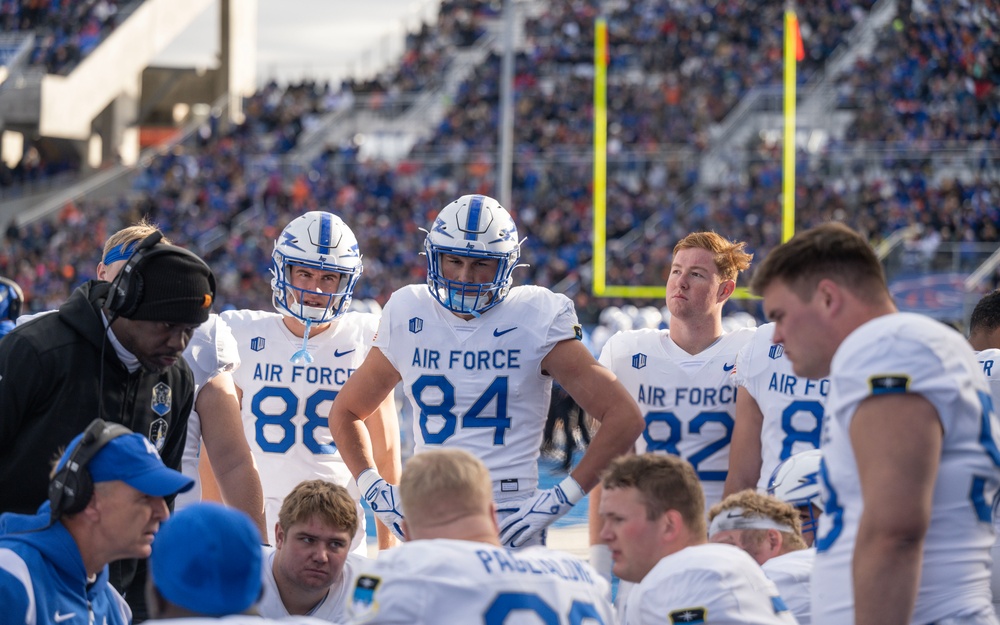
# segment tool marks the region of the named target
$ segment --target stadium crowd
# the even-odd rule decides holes
[[[308,208],[329,207],[353,225],[368,256],[361,294],[383,302],[397,286],[422,278],[418,268],[403,273],[390,267],[412,267],[412,240],[440,205],[459,190],[492,192],[500,62],[495,55],[461,86],[455,103],[432,136],[398,164],[359,161],[355,145],[333,146],[307,167],[290,167],[282,157],[293,150],[302,132],[356,88],[375,92],[399,81],[399,92],[427,84],[447,60],[446,47],[460,43],[463,29],[492,16],[484,3],[446,3],[436,27],[411,35],[401,64],[377,81],[341,89],[310,83],[283,88],[271,83],[246,102],[247,123],[224,134],[209,123],[194,140],[155,160],[139,173],[132,195],[96,211],[90,202],[67,206],[55,222],[8,229],[0,269],[24,285],[33,309],[50,308],[91,271],[85,251],[106,233],[147,213],[181,243],[201,248],[220,274],[220,303],[239,307],[266,302],[267,292],[253,279],[268,268],[268,247],[278,224]],[[760,254],[780,241],[780,146],[758,141],[747,147],[746,177],[713,189],[698,184],[698,153],[706,144],[707,124],[717,121],[750,86],[776,77],[780,36],[775,15],[757,15],[735,3],[694,4],[674,13],[647,3],[627,3],[610,12],[612,76],[609,140],[609,283],[649,283],[662,279],[671,245],[686,232],[713,224]],[[526,24],[527,50],[516,58],[517,111],[513,207],[528,238],[522,280],[543,285],[589,280],[584,268],[590,257],[590,80],[586,72],[593,36],[585,26],[596,13],[593,3],[552,3]],[[908,224],[923,224],[926,241],[987,242],[997,240],[997,184],[993,176],[943,177],[924,161],[890,151],[872,167],[872,155],[858,156],[856,141],[831,141],[820,154],[799,152],[797,202],[799,228],[831,219],[851,220],[875,242]],[[862,108],[849,134],[868,141],[885,138],[866,134],[866,111],[879,111],[879,129],[912,125],[912,116],[896,91],[873,88],[887,75],[909,91],[928,121],[958,108],[979,114],[955,117],[966,140],[979,138],[984,127],[996,132],[997,96],[964,98],[962,90],[942,89],[939,81],[989,69],[996,15],[986,7],[955,6],[959,20],[901,3],[900,17],[886,28],[872,59],[863,59],[841,82],[842,105]],[[800,76],[810,76],[870,5],[829,2],[803,8],[803,35],[808,53]],[[911,75],[912,57],[898,52],[903,37],[940,69]],[[613,240],[647,223],[636,242],[622,249]],[[678,51],[701,65],[666,62]],[[953,98],[942,104],[923,96],[929,94]],[[720,110],[701,123],[698,111]],[[909,147],[935,148],[926,139]]]
[[[0,31],[7,33],[21,31],[34,33],[36,39],[30,60],[31,65],[44,67],[47,73],[64,75],[69,73],[82,59],[99,45],[118,25],[122,13],[132,11],[143,0],[91,0],[81,1],[59,0],[4,0],[0,5]]]

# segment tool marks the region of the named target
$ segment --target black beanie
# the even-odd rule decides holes
[[[136,311],[130,315],[121,315],[130,319],[185,324],[200,324],[207,321],[214,299],[214,277],[208,266],[192,255],[179,253],[153,255],[142,262],[133,278],[140,289],[139,301]]]

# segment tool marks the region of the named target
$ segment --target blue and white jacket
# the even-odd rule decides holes
[[[120,595],[108,582],[108,566],[103,568],[93,583],[89,584],[82,557],[74,539],[61,521],[49,526],[49,507],[46,501],[35,516],[7,513],[0,516],[0,625],[129,625],[132,620],[131,610]]]

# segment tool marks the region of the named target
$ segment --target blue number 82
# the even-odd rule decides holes
[[[703,447],[686,458],[692,465],[698,474],[699,479],[706,481],[725,481],[727,471],[708,471],[699,469],[699,464],[714,454],[728,447],[731,441],[733,426],[733,419],[728,413],[722,412],[708,411],[700,413],[688,423],[688,432],[693,435],[699,435],[704,425],[711,423],[720,424],[724,430],[718,439],[706,443]],[[646,442],[648,452],[662,452],[677,456],[682,456],[677,446],[681,439],[683,428],[681,421],[672,411],[651,411],[645,415],[646,427],[642,435]],[[654,438],[651,428],[652,424],[663,424],[670,430],[666,438]]]

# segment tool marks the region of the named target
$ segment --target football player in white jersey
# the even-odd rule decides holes
[[[293,615],[307,615],[331,622],[341,622],[344,617],[352,581],[367,558],[348,551],[360,523],[355,500],[344,487],[322,480],[308,480],[297,485],[284,501],[277,522],[275,547],[263,547],[263,595],[256,608],[263,617],[284,618]]]
[[[969,343],[977,352],[977,357],[990,387],[994,408],[1000,407],[1000,290],[994,290],[981,298],[975,307],[970,318],[969,329]],[[993,520],[997,538],[991,551],[994,563],[991,580],[994,610],[1000,617],[1000,567],[997,563],[1000,559],[1000,512],[995,505],[993,511]]]
[[[738,274],[749,267],[753,255],[744,252],[745,243],[731,242],[713,232],[697,232],[686,236],[674,246],[672,264],[666,286],[666,303],[671,315],[669,330],[644,329],[621,332],[611,337],[602,350],[600,362],[616,374],[639,405],[645,420],[645,429],[635,443],[636,451],[671,454],[685,458],[693,464],[701,480],[707,507],[721,500],[728,466],[737,388],[732,377],[738,352],[753,337],[754,328],[742,328],[726,334],[723,328],[722,313],[724,305],[735,290]],[[601,496],[599,487],[590,496],[590,516],[591,562],[605,575],[610,576],[609,553],[597,537],[600,526],[597,517]]]
[[[384,308],[372,351],[335,400],[330,413],[330,427],[348,465],[376,514],[391,525],[401,518],[396,491],[373,469],[370,447],[363,419],[387,397],[400,379],[414,415],[415,455],[438,447],[456,447],[470,451],[489,467],[499,512],[502,543],[509,548],[544,542],[545,528],[568,511],[597,483],[599,473],[613,457],[627,451],[643,427],[638,407],[612,373],[600,365],[581,342],[582,334],[571,299],[537,286],[512,287],[512,274],[520,258],[520,243],[513,219],[493,198],[468,194],[442,208],[423,244],[428,264],[427,284],[407,286],[395,291]],[[570,475],[554,488],[538,491],[538,458],[554,378],[587,413],[605,424]]]
[[[699,478],[689,462],[675,455],[646,453],[616,459],[602,477],[603,496],[599,513],[602,521],[600,537],[611,548],[615,575],[634,584],[624,607],[624,625],[659,625],[663,623],[710,623],[714,625],[783,624],[796,623],[796,619],[786,607],[774,584],[746,552],[732,545],[707,543],[703,495]]]
[[[868,242],[843,224],[829,223],[804,231],[771,251],[756,271],[751,286],[764,297],[765,313],[776,323],[773,341],[782,343],[797,376],[830,378],[821,438],[822,460],[820,478],[825,508],[816,538],[817,553],[812,580],[813,622],[823,625],[906,623],[997,623],[990,598],[990,547],[994,542],[990,505],[1000,486],[1000,427],[980,364],[968,343],[955,330],[924,316],[898,312],[889,293],[881,264]]]
[[[431,450],[411,457],[404,468],[400,492],[406,516],[402,523],[408,542],[373,559],[355,580],[349,609],[351,625],[420,624],[450,625],[532,623],[581,623],[611,625],[615,622],[612,607],[603,597],[608,593],[607,583],[589,565],[571,555],[539,546],[515,551],[500,546],[491,471],[469,452],[455,448]]]
[[[244,436],[232,373],[241,364],[230,329],[213,313],[207,321],[195,330],[183,354],[193,373],[195,382],[194,406],[189,416],[181,469],[185,476],[195,480],[195,487],[174,499],[174,511],[178,510],[202,498],[202,484],[208,482],[226,504],[246,512],[260,530],[262,536],[266,536],[260,480]],[[111,282],[118,275],[139,242],[158,231],[157,227],[144,220],[115,232],[107,240],[95,274],[99,279]],[[201,452],[203,443],[216,464],[210,466]],[[38,315],[26,315],[18,318],[18,324],[26,322]],[[165,236],[160,242],[170,243]]]
[[[724,496],[748,489],[764,490],[771,475],[778,464],[795,453],[818,448],[824,401],[829,390],[829,379],[815,380],[796,376],[781,344],[773,344],[774,323],[759,326],[752,340],[742,348],[737,358],[735,381],[738,386],[735,410],[735,419]]]
[[[709,542],[735,545],[747,552],[762,568],[767,577],[773,581],[786,605],[801,625],[809,625],[811,621],[809,582],[816,550],[808,547],[802,535],[799,513],[795,507],[773,496],[748,489],[729,496],[709,510]]]
[[[361,255],[353,231],[338,217],[329,212],[311,211],[290,221],[275,242],[272,257],[272,304],[278,312],[240,310],[221,313],[236,337],[242,365],[234,375],[242,406],[243,428],[261,476],[270,544],[275,540],[274,529],[284,497],[302,480],[322,478],[347,487],[360,503],[360,495],[327,426],[326,414],[333,399],[363,361],[378,324],[376,315],[348,311],[354,289],[362,272]],[[399,425],[392,396],[371,406],[372,417],[367,422],[379,470],[395,481],[400,470]],[[361,555],[368,555],[364,523],[360,524],[351,549]],[[385,528],[379,528],[379,545],[384,548],[392,545],[392,537]],[[359,517],[364,511],[358,502]]]
[[[280,619],[258,617],[252,608],[261,596],[263,561],[258,532],[243,512],[209,502],[197,502],[174,515],[162,524],[154,539],[145,594],[151,619],[163,624],[190,625],[208,625],[222,622],[232,625],[266,625],[272,623],[311,625],[329,625],[328,621],[306,616],[287,617]]]

